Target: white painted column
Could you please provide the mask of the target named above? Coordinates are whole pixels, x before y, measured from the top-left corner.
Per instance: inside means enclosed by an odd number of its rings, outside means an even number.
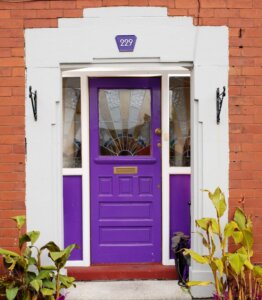
[[[62,91],[61,84],[61,74],[59,68],[27,68],[26,107],[26,128],[27,150],[26,177],[26,196],[27,226],[28,230],[39,230],[41,233],[38,245],[42,245],[48,241],[52,240],[59,245],[63,246],[63,228],[62,183],[62,153],[61,144],[62,140],[61,103],[61,95]],[[31,84],[32,89],[37,91],[37,121],[34,120],[32,109],[31,102],[28,96],[28,89]]]
[[[217,125],[216,118],[216,89],[227,85],[227,66],[195,66],[192,79],[193,83],[192,93],[194,97],[192,111],[193,118],[192,143],[192,180],[191,189],[192,193],[191,212],[192,219],[191,224],[191,248],[198,253],[204,253],[204,248],[198,235],[196,233],[195,220],[204,217],[216,217],[215,210],[206,193],[201,192],[202,189],[208,189],[212,191],[218,186],[224,191],[226,196],[228,196],[229,149],[228,144],[228,104],[227,97],[224,98],[221,114],[221,122]],[[210,270],[205,266],[192,261],[190,272],[190,280],[212,280],[212,275]],[[194,297],[206,297],[211,294],[212,288],[204,288],[196,287],[192,289]],[[226,222],[228,216],[225,216],[224,223]]]

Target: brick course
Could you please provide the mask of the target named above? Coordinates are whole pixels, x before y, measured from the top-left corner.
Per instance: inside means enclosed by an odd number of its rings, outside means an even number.
[[[245,208],[253,215],[256,228],[255,261],[262,262],[262,163],[262,48],[262,0],[256,0],[106,0],[24,1],[10,2],[6,1],[0,1],[0,246],[12,249],[16,246],[14,225],[8,218],[15,215],[25,213],[25,119],[24,115],[25,95],[25,87],[24,37],[23,30],[27,28],[56,27],[58,17],[82,17],[82,8],[108,6],[166,6],[170,16],[193,16],[195,25],[212,26],[225,25],[229,27],[230,37],[229,108],[230,116],[230,216],[238,203],[239,198],[244,195],[246,199]]]

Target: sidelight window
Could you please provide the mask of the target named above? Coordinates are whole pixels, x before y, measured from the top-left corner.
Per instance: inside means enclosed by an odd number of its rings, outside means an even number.
[[[170,107],[169,120],[169,156],[170,166],[179,167],[190,167],[190,151],[191,147],[190,138],[190,77],[170,77],[169,102]]]
[[[81,112],[80,89],[80,78],[63,78],[63,168],[81,168],[82,163],[81,158]]]

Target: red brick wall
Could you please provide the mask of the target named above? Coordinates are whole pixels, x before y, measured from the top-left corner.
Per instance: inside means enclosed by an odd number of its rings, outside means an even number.
[[[0,0],[0,7],[0,247],[5,246],[11,248],[15,247],[15,232],[13,224],[8,218],[25,212],[25,142],[24,138],[25,128],[24,105],[25,103],[24,28],[57,27],[57,18],[64,17],[82,17],[82,8],[108,6],[161,6],[168,7],[168,14],[174,16],[194,16],[194,24],[199,26],[206,25],[214,26],[225,25],[229,26],[230,38],[229,105],[230,119],[230,214],[237,204],[241,196],[245,196],[245,207],[247,212],[253,215],[255,227],[255,258],[256,262],[262,262],[262,133],[262,0],[98,0],[46,1]]]

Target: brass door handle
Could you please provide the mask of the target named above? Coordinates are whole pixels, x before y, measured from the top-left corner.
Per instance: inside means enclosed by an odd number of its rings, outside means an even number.
[[[160,128],[156,128],[155,130],[155,134],[159,136],[161,135],[161,129]]]
[[[157,143],[157,147],[160,148],[161,148],[161,143],[159,143],[161,142]]]

